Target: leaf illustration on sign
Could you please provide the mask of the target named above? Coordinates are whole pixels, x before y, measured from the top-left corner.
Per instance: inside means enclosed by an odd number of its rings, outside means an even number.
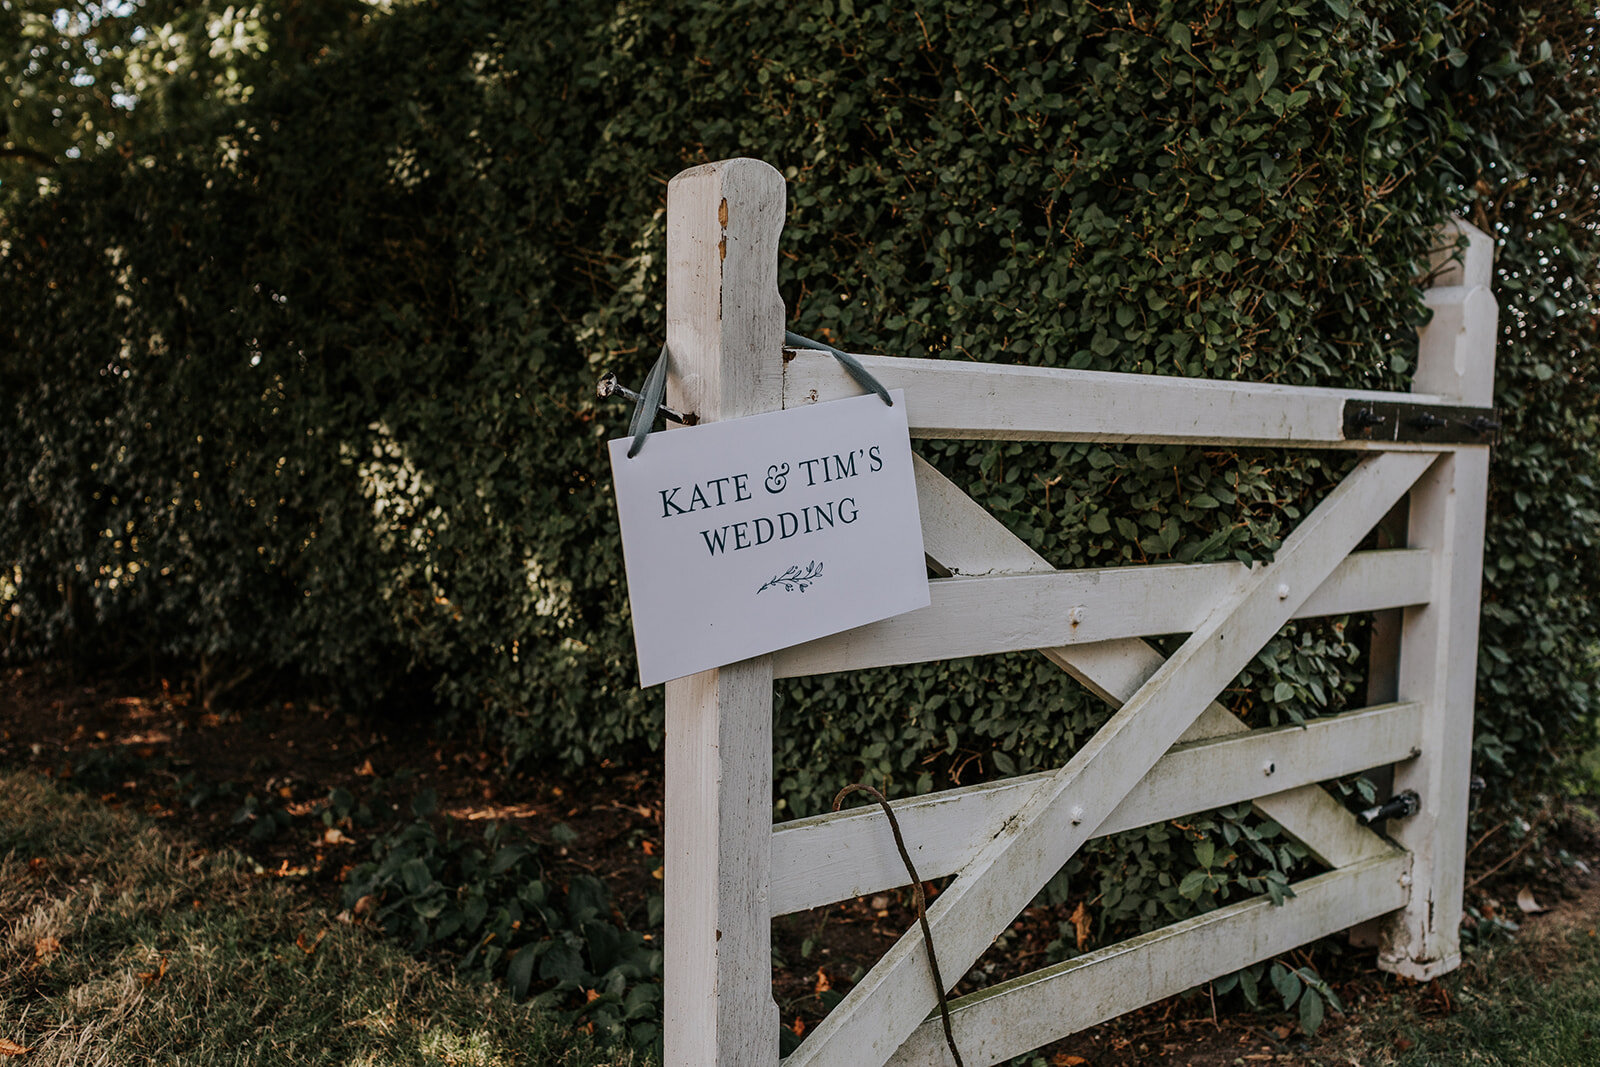
[[[788,592],[798,591],[803,592],[821,576],[824,567],[820,562],[812,561],[803,570],[797,565],[790,566],[787,570],[769,580],[757,590],[757,594],[780,585]]]

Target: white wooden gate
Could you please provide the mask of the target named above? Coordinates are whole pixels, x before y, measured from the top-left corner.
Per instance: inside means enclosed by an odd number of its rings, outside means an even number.
[[[779,1018],[771,993],[770,918],[905,883],[884,815],[870,808],[772,825],[771,684],[782,677],[1034,648],[1119,710],[1064,768],[896,802],[921,877],[956,876],[927,912],[944,976],[957,981],[1088,838],[1249,800],[1331,869],[1299,882],[1281,907],[1263,898],[1233,904],[951,1002],[955,1037],[967,1065],[991,1064],[1338,930],[1375,920],[1382,968],[1425,980],[1457,966],[1496,316],[1489,238],[1461,223],[1470,243],[1463,263],[1445,264],[1427,298],[1434,317],[1422,333],[1413,394],[1390,394],[875,356],[859,358],[887,387],[905,387],[913,437],[1040,441],[1173,442],[1356,449],[1364,458],[1285,541],[1270,564],[1136,566],[1058,572],[928,464],[917,462],[925,550],[938,573],[928,609],[670,683],[666,691],[665,1038],[668,1067],[776,1065]],[[827,354],[783,349],[784,311],[775,283],[786,183],[767,163],[739,158],[688,170],[671,181],[668,200],[667,340],[676,362],[666,402],[707,422],[854,395],[860,391]],[[1251,730],[1213,700],[1290,618],[1399,609],[1396,699],[1295,727]],[[924,943],[911,929],[783,1062],[798,1067],[948,1064]],[[1421,800],[1420,813],[1374,834],[1316,783],[1384,765]],[[1409,495],[1406,548],[1353,552],[1358,542]],[[1166,659],[1143,636],[1190,633]]]

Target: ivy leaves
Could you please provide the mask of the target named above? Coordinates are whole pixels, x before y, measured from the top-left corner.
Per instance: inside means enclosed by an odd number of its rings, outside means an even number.
[[[1266,978],[1271,990],[1281,999],[1282,1010],[1288,1011],[1298,1006],[1298,1021],[1304,1033],[1312,1036],[1320,1027],[1329,1009],[1341,1013],[1346,1009],[1333,989],[1308,965],[1291,967],[1280,960],[1255,964],[1213,982],[1214,991],[1221,996],[1238,989],[1250,1007],[1260,1010],[1269,1006],[1262,998],[1262,979]]]
[[[49,196],[21,196],[0,265],[0,482],[0,603],[8,658],[80,654],[193,662],[219,688],[250,670],[296,675],[363,705],[414,685],[528,762],[646,758],[661,736],[660,699],[633,687],[628,619],[601,442],[627,420],[587,398],[599,371],[646,364],[660,340],[666,176],[702,160],[749,153],[774,161],[791,183],[779,284],[795,329],[851,347],[909,355],[1307,384],[1405,389],[1430,235],[1450,210],[1465,210],[1497,237],[1503,335],[1497,376],[1504,416],[1486,561],[1478,759],[1491,774],[1514,778],[1593,720],[1600,514],[1594,318],[1597,239],[1585,218],[1599,160],[1590,104],[1600,92],[1582,13],[1386,2],[1058,4],[1018,12],[958,1],[919,21],[904,5],[858,0],[850,10],[793,4],[728,20],[723,5],[398,5],[323,53],[145,145],[132,164],[113,154],[62,169]],[[1263,560],[1343,470],[1336,456],[1139,446],[925,442],[921,451],[1058,566]],[[1060,764],[1106,714],[1049,666],[1011,655],[789,683],[780,692],[776,766],[784,812],[818,811],[840,781],[872,777],[905,792]],[[1359,643],[1333,622],[1284,632],[1230,689],[1233,706],[1272,723],[1338,710],[1360,681]],[[1190,900],[1170,885],[1153,910],[1196,905],[1225,889],[1218,876]]]
[[[453,820],[437,820],[432,790],[423,790],[412,804],[416,820],[373,839],[370,860],[351,871],[344,890],[345,903],[356,915],[369,915],[391,935],[408,937],[413,951],[448,949],[460,959],[459,970],[491,977],[502,976],[518,1000],[541,986],[534,999],[551,1010],[564,1011],[570,1021],[591,1024],[608,1036],[647,1049],[659,1038],[661,955],[650,940],[618,923],[606,885],[593,876],[551,877],[534,845],[512,839],[500,825],[489,823],[480,840],[458,836]],[[653,899],[648,919],[651,926],[660,924],[660,900]]]

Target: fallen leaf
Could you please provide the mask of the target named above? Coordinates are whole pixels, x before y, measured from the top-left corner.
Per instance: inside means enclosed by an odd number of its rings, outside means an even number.
[[[1084,902],[1080,901],[1069,918],[1074,927],[1076,935],[1076,946],[1081,952],[1089,942],[1092,921]]]
[[[13,1057],[25,1055],[32,1051],[32,1047],[24,1047],[4,1038],[0,1038],[0,1056],[9,1056]]]
[[[346,844],[353,843],[353,839],[346,835],[337,827],[327,827],[324,831],[322,838],[323,843],[328,844]]]
[[[34,947],[36,959],[43,959],[60,950],[61,945],[58,939],[52,936],[47,936],[37,939]]]
[[[376,776],[376,772],[369,757],[354,772],[357,776],[370,777]]]
[[[831,989],[831,979],[823,968],[819,968],[817,972],[817,980],[814,987],[814,992],[819,994]]]
[[[1057,1053],[1050,1059],[1051,1067],[1080,1067],[1089,1062],[1084,1058],[1073,1054]]]
[[[325,937],[328,929],[324,928],[314,939],[308,941],[303,933],[297,936],[296,943],[299,948],[308,955],[314,953],[319,944]]]
[[[1523,912],[1529,914],[1536,914],[1550,910],[1549,907],[1540,905],[1535,898],[1530,888],[1524,887],[1519,892],[1517,898],[1517,906]]]
[[[377,902],[373,895],[367,894],[358,899],[353,908],[353,913],[358,918],[373,910],[376,906]]]
[[[158,970],[150,972],[139,972],[135,975],[146,987],[152,986],[161,980],[168,971],[168,959],[164,955],[160,962]]]
[[[602,995],[596,990],[591,989],[585,990],[586,998],[586,1002],[591,1003],[599,998]]]

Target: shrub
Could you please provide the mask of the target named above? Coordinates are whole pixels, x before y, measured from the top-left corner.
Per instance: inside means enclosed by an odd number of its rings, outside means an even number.
[[[1597,526],[1593,191],[1598,80],[1585,9],[1398,2],[1003,6],[958,2],[929,15],[895,3],[510,5],[481,1],[401,6],[253,95],[120,155],[60,167],[45,192],[19,206],[0,256],[0,478],[0,609],[10,621],[5,656],[177,657],[219,688],[245,669],[290,671],[366,702],[412,684],[503,741],[511,758],[577,765],[637,755],[660,739],[660,696],[635,690],[626,600],[603,446],[628,416],[592,398],[600,370],[640,375],[662,336],[664,181],[683,166],[737,154],[773,160],[791,182],[780,282],[795,329],[861,350],[1300,384],[1406,388],[1429,237],[1452,210],[1466,213],[1501,245],[1499,396],[1508,421],[1495,462],[1485,591],[1478,766],[1503,782],[1535,770],[1592,718]],[[1264,557],[1345,468],[1340,456],[1243,450],[926,442],[921,451],[1059,566]],[[868,778],[901,793],[1060,763],[1106,712],[1036,658],[1005,656],[784,683],[778,693],[778,807],[815,812],[840,783]],[[1338,620],[1286,629],[1230,694],[1235,707],[1259,722],[1337,710],[1361,680],[1359,630]],[[1151,908],[1192,907],[1175,884],[1152,890]]]

